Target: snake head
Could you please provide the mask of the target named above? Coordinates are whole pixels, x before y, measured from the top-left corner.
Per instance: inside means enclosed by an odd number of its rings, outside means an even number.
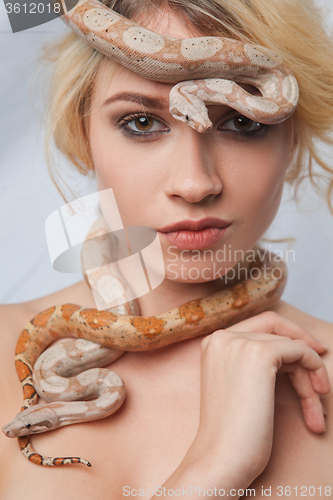
[[[59,427],[59,418],[53,409],[40,405],[36,405],[21,412],[8,424],[2,428],[2,432],[8,437],[15,438],[32,434],[42,433],[53,429]]]
[[[196,95],[196,91],[198,90],[198,84],[194,81],[187,81],[185,82],[181,82],[173,87],[170,92],[169,99],[169,110],[174,118],[188,125],[199,133],[204,133],[208,132],[212,129],[213,125],[208,115],[208,110],[203,100]]]

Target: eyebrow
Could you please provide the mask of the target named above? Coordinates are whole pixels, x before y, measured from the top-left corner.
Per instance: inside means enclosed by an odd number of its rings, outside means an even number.
[[[165,107],[169,107],[169,101],[162,98],[157,98],[149,96],[148,95],[129,92],[120,92],[110,97],[103,102],[103,107],[112,103],[116,101],[125,101],[134,102],[142,105],[148,107],[154,107],[158,109],[164,109]]]

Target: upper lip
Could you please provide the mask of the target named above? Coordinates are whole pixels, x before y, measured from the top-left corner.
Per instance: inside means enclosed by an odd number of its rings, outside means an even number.
[[[174,224],[167,225],[157,231],[161,232],[172,232],[184,230],[197,231],[207,228],[212,228],[210,227],[219,228],[223,228],[227,227],[230,223],[221,219],[212,217],[208,217],[200,220],[185,220],[177,222]]]

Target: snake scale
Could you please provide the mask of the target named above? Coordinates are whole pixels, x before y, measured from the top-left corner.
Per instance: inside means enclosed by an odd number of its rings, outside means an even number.
[[[57,305],[42,312],[33,318],[21,333],[16,347],[15,360],[17,373],[23,387],[24,402],[21,411],[2,431],[9,437],[18,437],[21,452],[33,463],[48,466],[76,463],[91,465],[87,460],[76,457],[45,457],[34,451],[28,434],[39,433],[72,423],[103,418],[117,410],[125,399],[125,389],[122,380],[115,373],[102,369],[126,351],[142,351],[163,347],[176,342],[213,332],[271,308],[279,299],[286,283],[286,268],[283,262],[272,259],[272,255],[259,251],[258,278],[251,277],[229,288],[208,297],[193,301],[158,316],[145,317],[129,314],[83,308],[74,304]],[[68,12],[65,3],[61,0],[64,11],[63,20],[79,35],[101,53],[145,78],[175,84],[170,91],[169,101],[171,114],[199,132],[208,132],[212,127],[206,104],[225,104],[252,120],[266,124],[281,123],[293,113],[298,103],[299,91],[297,82],[291,71],[274,52],[264,47],[222,37],[197,37],[190,39],[175,39],[149,30],[111,10],[97,0],[81,0]],[[260,95],[251,95],[240,84],[250,84],[259,91]],[[50,344],[65,337],[74,337],[69,341],[61,341],[43,353]],[[37,405],[38,394],[50,402],[46,405]]]

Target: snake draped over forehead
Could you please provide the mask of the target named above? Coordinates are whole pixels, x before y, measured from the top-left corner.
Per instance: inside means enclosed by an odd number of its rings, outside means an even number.
[[[208,132],[212,127],[206,104],[225,104],[251,120],[265,124],[275,124],[283,122],[293,113],[298,103],[299,91],[296,79],[290,70],[273,51],[259,45],[250,44],[228,38],[213,36],[197,37],[189,39],[178,39],[159,34],[145,28],[115,12],[97,0],[79,0],[72,9],[67,11],[65,1],[61,0],[64,11],[62,18],[76,33],[82,37],[94,48],[104,55],[145,78],[161,82],[177,84],[170,91],[169,108],[173,117],[187,124],[199,132]],[[238,84],[249,84],[257,88],[261,95],[252,95]]]

